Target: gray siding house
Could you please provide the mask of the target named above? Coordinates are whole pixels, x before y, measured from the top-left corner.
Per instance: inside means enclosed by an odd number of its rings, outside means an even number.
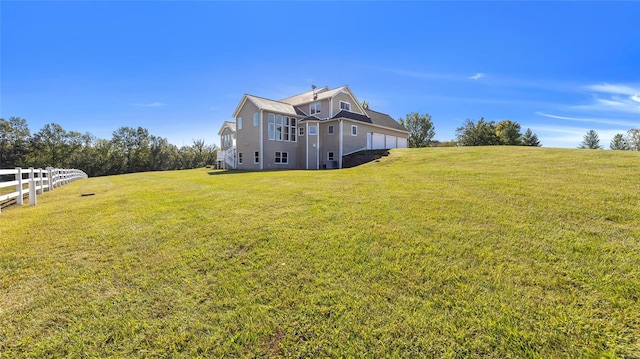
[[[232,168],[249,170],[342,168],[342,157],[362,150],[376,149],[407,148],[408,136],[406,128],[386,114],[363,108],[347,85],[333,89],[324,87],[277,101],[246,94],[242,98],[233,114],[235,122],[225,121],[219,132],[221,148],[218,154],[219,167]]]

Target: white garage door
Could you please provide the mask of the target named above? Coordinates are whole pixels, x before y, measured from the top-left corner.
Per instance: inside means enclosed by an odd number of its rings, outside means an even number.
[[[386,138],[386,148],[389,149],[396,148],[396,137],[387,135]]]
[[[407,139],[406,138],[402,138],[398,137],[397,142],[397,147],[400,148],[406,148],[408,147],[407,143]]]
[[[385,138],[384,134],[379,134],[373,133],[373,144],[372,149],[385,149]]]

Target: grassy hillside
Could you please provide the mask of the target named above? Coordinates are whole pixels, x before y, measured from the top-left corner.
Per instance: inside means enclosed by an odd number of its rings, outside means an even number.
[[[493,147],[489,148],[443,148],[395,150],[383,160],[347,170],[242,173],[202,170],[134,174],[81,180],[40,196],[36,207],[12,207],[0,213],[0,357],[339,357],[607,357],[637,358],[640,352],[640,152]],[[79,197],[91,191],[95,196]]]

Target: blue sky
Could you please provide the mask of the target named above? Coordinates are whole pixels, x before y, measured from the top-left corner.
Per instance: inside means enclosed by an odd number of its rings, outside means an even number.
[[[33,133],[49,122],[57,122],[69,131],[89,132],[101,138],[111,138],[111,133],[121,126],[143,127],[177,145],[190,145],[193,139],[204,139],[209,143],[220,142],[216,134],[224,120],[229,120],[244,92],[276,100],[309,90],[311,85],[335,87],[348,84],[360,101],[369,101],[371,108],[398,118],[411,112],[430,113],[434,121],[437,140],[452,140],[465,119],[514,120],[537,133],[544,147],[576,147],[587,130],[596,130],[606,148],[614,134],[640,125],[640,2],[238,2],[193,1],[23,2],[0,1],[1,30],[0,47],[0,117],[18,116],[27,119]]]

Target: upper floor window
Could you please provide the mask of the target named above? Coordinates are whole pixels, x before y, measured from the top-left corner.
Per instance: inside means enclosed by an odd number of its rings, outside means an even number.
[[[357,136],[357,127],[356,125],[352,125],[351,128],[351,135],[353,136]]]
[[[276,115],[275,137],[275,140],[278,141],[282,141],[283,137],[282,136],[283,117],[280,115]]]
[[[333,125],[329,125],[328,128],[328,133],[329,135],[334,134],[334,127]]]
[[[350,111],[350,108],[351,106],[349,102],[341,101],[340,102],[340,110],[343,110]]]
[[[310,115],[316,114],[317,113],[321,113],[321,102],[318,101],[310,104]]]
[[[253,118],[253,126],[255,127],[259,126],[259,113],[254,113]]]
[[[237,129],[240,130],[242,129],[242,117],[238,117],[237,120]]]
[[[271,140],[275,140],[275,115],[270,113],[268,115],[268,139]]]
[[[309,125],[308,134],[311,135],[317,135],[317,126],[313,125],[311,125],[310,127]]]

